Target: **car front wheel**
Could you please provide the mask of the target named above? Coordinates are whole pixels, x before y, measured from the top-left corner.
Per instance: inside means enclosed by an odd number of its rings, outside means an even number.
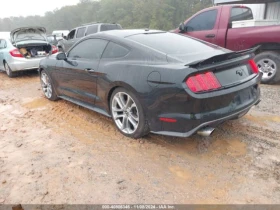
[[[140,138],[147,134],[149,132],[148,123],[144,114],[143,109],[139,101],[135,95],[131,92],[123,88],[117,88],[113,93],[111,98],[110,103],[111,114],[114,122],[120,132],[124,135],[128,137],[135,138],[135,139]]]
[[[42,89],[45,96],[47,98],[52,101],[54,101],[58,99],[58,98],[55,92],[51,81],[47,73],[43,70],[42,71],[40,75],[40,80]]]

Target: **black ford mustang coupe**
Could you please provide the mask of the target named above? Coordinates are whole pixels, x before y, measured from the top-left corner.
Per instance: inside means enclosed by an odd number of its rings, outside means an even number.
[[[217,125],[227,120],[239,118],[248,112],[252,106],[260,102],[260,94],[259,85],[261,78],[258,68],[253,60],[255,49],[238,52],[233,52],[222,48],[215,45],[182,35],[168,32],[153,30],[121,30],[119,31],[109,31],[87,36],[74,45],[67,53],[60,53],[49,57],[41,61],[39,69],[42,88],[45,95],[49,100],[56,100],[61,98],[111,117],[122,134],[134,138],[139,138],[151,132],[158,134],[187,137],[197,132],[202,135],[209,135]]]

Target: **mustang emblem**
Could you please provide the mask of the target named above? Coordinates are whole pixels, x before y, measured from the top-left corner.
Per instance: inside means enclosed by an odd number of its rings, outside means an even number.
[[[237,70],[236,73],[237,74],[240,76],[243,76],[243,71],[241,70]]]

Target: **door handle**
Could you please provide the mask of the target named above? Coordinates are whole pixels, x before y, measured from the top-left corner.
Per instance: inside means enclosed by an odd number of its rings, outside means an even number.
[[[87,73],[91,73],[95,72],[95,70],[90,68],[86,68],[85,71],[89,72]]]
[[[209,38],[214,38],[215,36],[215,34],[208,34],[204,37]]]

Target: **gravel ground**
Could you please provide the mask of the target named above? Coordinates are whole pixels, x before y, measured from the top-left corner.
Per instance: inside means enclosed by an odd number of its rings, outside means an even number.
[[[218,127],[211,137],[205,138],[195,135],[189,138],[177,138],[155,135],[151,134],[141,140],[134,140],[124,137],[118,132],[110,119],[96,113],[62,100],[51,102],[44,98],[39,83],[39,79],[36,73],[26,73],[17,78],[9,79],[4,73],[0,74],[0,204],[22,203],[29,204],[59,204],[66,203],[71,204],[128,203],[156,203],[225,204],[229,203],[244,204],[252,203],[273,204],[280,203],[280,86],[262,85],[262,102],[241,119],[228,122]]]

